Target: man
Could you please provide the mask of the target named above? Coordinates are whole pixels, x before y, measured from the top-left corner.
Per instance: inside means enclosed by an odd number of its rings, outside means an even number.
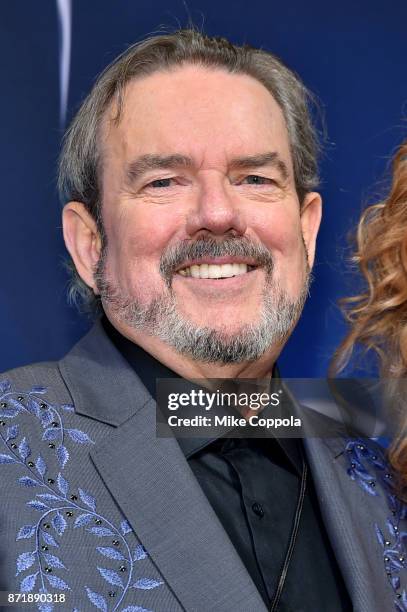
[[[275,362],[302,311],[308,288],[321,214],[321,199],[317,191],[316,139],[307,108],[308,94],[298,78],[271,54],[186,30],[173,34],[154,37],[130,48],[101,75],[66,135],[60,168],[60,184],[66,203],[63,213],[64,238],[76,271],[71,293],[103,314],[91,331],[59,364],[39,364],[3,375],[1,390],[2,498],[1,587],[8,592],[37,595],[39,609],[155,611],[222,612],[382,610],[405,605],[400,578],[405,561],[385,561],[376,536],[389,513],[394,524],[391,542],[382,541],[387,551],[401,523],[398,506],[391,515],[375,472],[380,460],[365,445],[342,440],[250,439],[216,438],[179,440],[155,436],[155,381],[160,378],[199,379],[276,379]]]

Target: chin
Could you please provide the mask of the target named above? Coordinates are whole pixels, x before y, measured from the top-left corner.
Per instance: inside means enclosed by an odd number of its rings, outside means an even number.
[[[215,323],[213,319],[210,319],[197,322],[192,319],[189,320],[195,327],[204,329],[208,329],[218,334],[225,338],[230,338],[239,334],[248,327],[248,323],[241,321],[230,326],[230,321],[221,321],[217,320]]]
[[[257,308],[253,308],[248,311],[247,304],[233,304],[228,303],[211,306],[201,303],[199,311],[190,309],[179,308],[178,311],[181,316],[189,321],[194,325],[201,327],[210,327],[219,330],[223,330],[233,332],[237,331],[251,324],[257,325],[260,319],[261,304],[257,305]]]

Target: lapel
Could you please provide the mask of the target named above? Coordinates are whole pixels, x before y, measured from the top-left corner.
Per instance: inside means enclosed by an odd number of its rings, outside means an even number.
[[[321,431],[321,428],[312,430],[314,420],[319,418],[317,412],[304,406],[300,406],[284,384],[285,391],[290,395],[294,408],[298,415],[303,417],[303,423],[307,434],[307,424],[311,428],[304,439],[305,450],[326,529],[351,599],[355,612],[381,612],[394,609],[395,592],[391,589],[383,562],[383,550],[378,543],[375,525],[385,532],[387,519],[392,516],[387,504],[385,490],[377,491],[377,495],[370,495],[360,487],[348,474],[348,460],[346,450],[347,439],[343,437],[322,438],[315,436],[315,431]]]
[[[387,514],[392,514],[387,510],[384,493],[377,497],[372,497],[361,489],[350,477],[347,472],[347,466],[343,463],[344,441],[338,440],[329,441],[314,438],[305,440],[306,451],[327,531],[351,598],[355,612],[379,612],[393,608],[392,599],[394,595],[389,588],[385,569],[383,565],[383,555],[376,538],[375,524],[385,531]]]
[[[250,610],[266,611],[264,604],[246,569],[195,478],[176,440],[172,438],[157,438],[155,430],[155,403],[135,373],[111,343],[98,321],[92,329],[59,364],[61,374],[72,396],[76,414],[106,423],[111,428],[101,442],[96,444],[90,456],[103,482],[127,519],[181,605],[187,612],[207,610],[246,612]]]

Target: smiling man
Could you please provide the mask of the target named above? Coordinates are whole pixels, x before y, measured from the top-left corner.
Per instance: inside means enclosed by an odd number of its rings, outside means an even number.
[[[176,612],[224,612],[384,610],[395,594],[383,569],[372,526],[383,506],[371,508],[363,531],[349,508],[345,490],[360,509],[367,500],[336,459],[345,453],[343,440],[334,449],[320,440],[228,438],[157,438],[155,427],[155,383],[157,378],[200,379],[278,379],[275,363],[302,310],[307,295],[321,213],[316,157],[317,141],[308,110],[309,95],[300,80],[272,54],[187,30],[151,38],[130,48],[103,72],[66,133],[60,166],[64,238],[73,263],[72,296],[100,315],[92,330],[61,362],[22,368],[2,378],[2,481],[7,488],[7,503],[2,505],[3,540],[0,573],[3,590],[51,596],[41,609],[50,611],[58,593],[66,597],[64,609]]]
[[[174,66],[128,83],[118,116],[117,102],[112,102],[101,122],[100,151],[102,207],[103,240],[99,239],[98,224],[84,202],[70,202],[64,209],[64,238],[81,277],[102,299],[104,311],[115,328],[183,376],[267,376],[285,340],[300,313],[308,288],[309,268],[312,264],[322,204],[319,194],[310,191],[299,201],[284,113],[264,85],[247,74],[227,73],[223,67],[194,64]]]

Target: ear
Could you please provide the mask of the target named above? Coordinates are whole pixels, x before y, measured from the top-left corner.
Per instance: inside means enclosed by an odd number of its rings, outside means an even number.
[[[101,241],[95,220],[86,209],[83,203],[79,202],[70,202],[64,206],[62,218],[63,222],[63,234],[66,247],[69,252],[74,263],[77,271],[83,281],[97,294],[97,290],[94,280],[94,268],[99,260],[101,249]]]
[[[316,240],[321,221],[322,211],[322,199],[319,193],[313,192],[309,192],[304,198],[301,208],[301,225],[304,242],[307,250],[309,266],[311,269],[314,263],[315,254]]]

